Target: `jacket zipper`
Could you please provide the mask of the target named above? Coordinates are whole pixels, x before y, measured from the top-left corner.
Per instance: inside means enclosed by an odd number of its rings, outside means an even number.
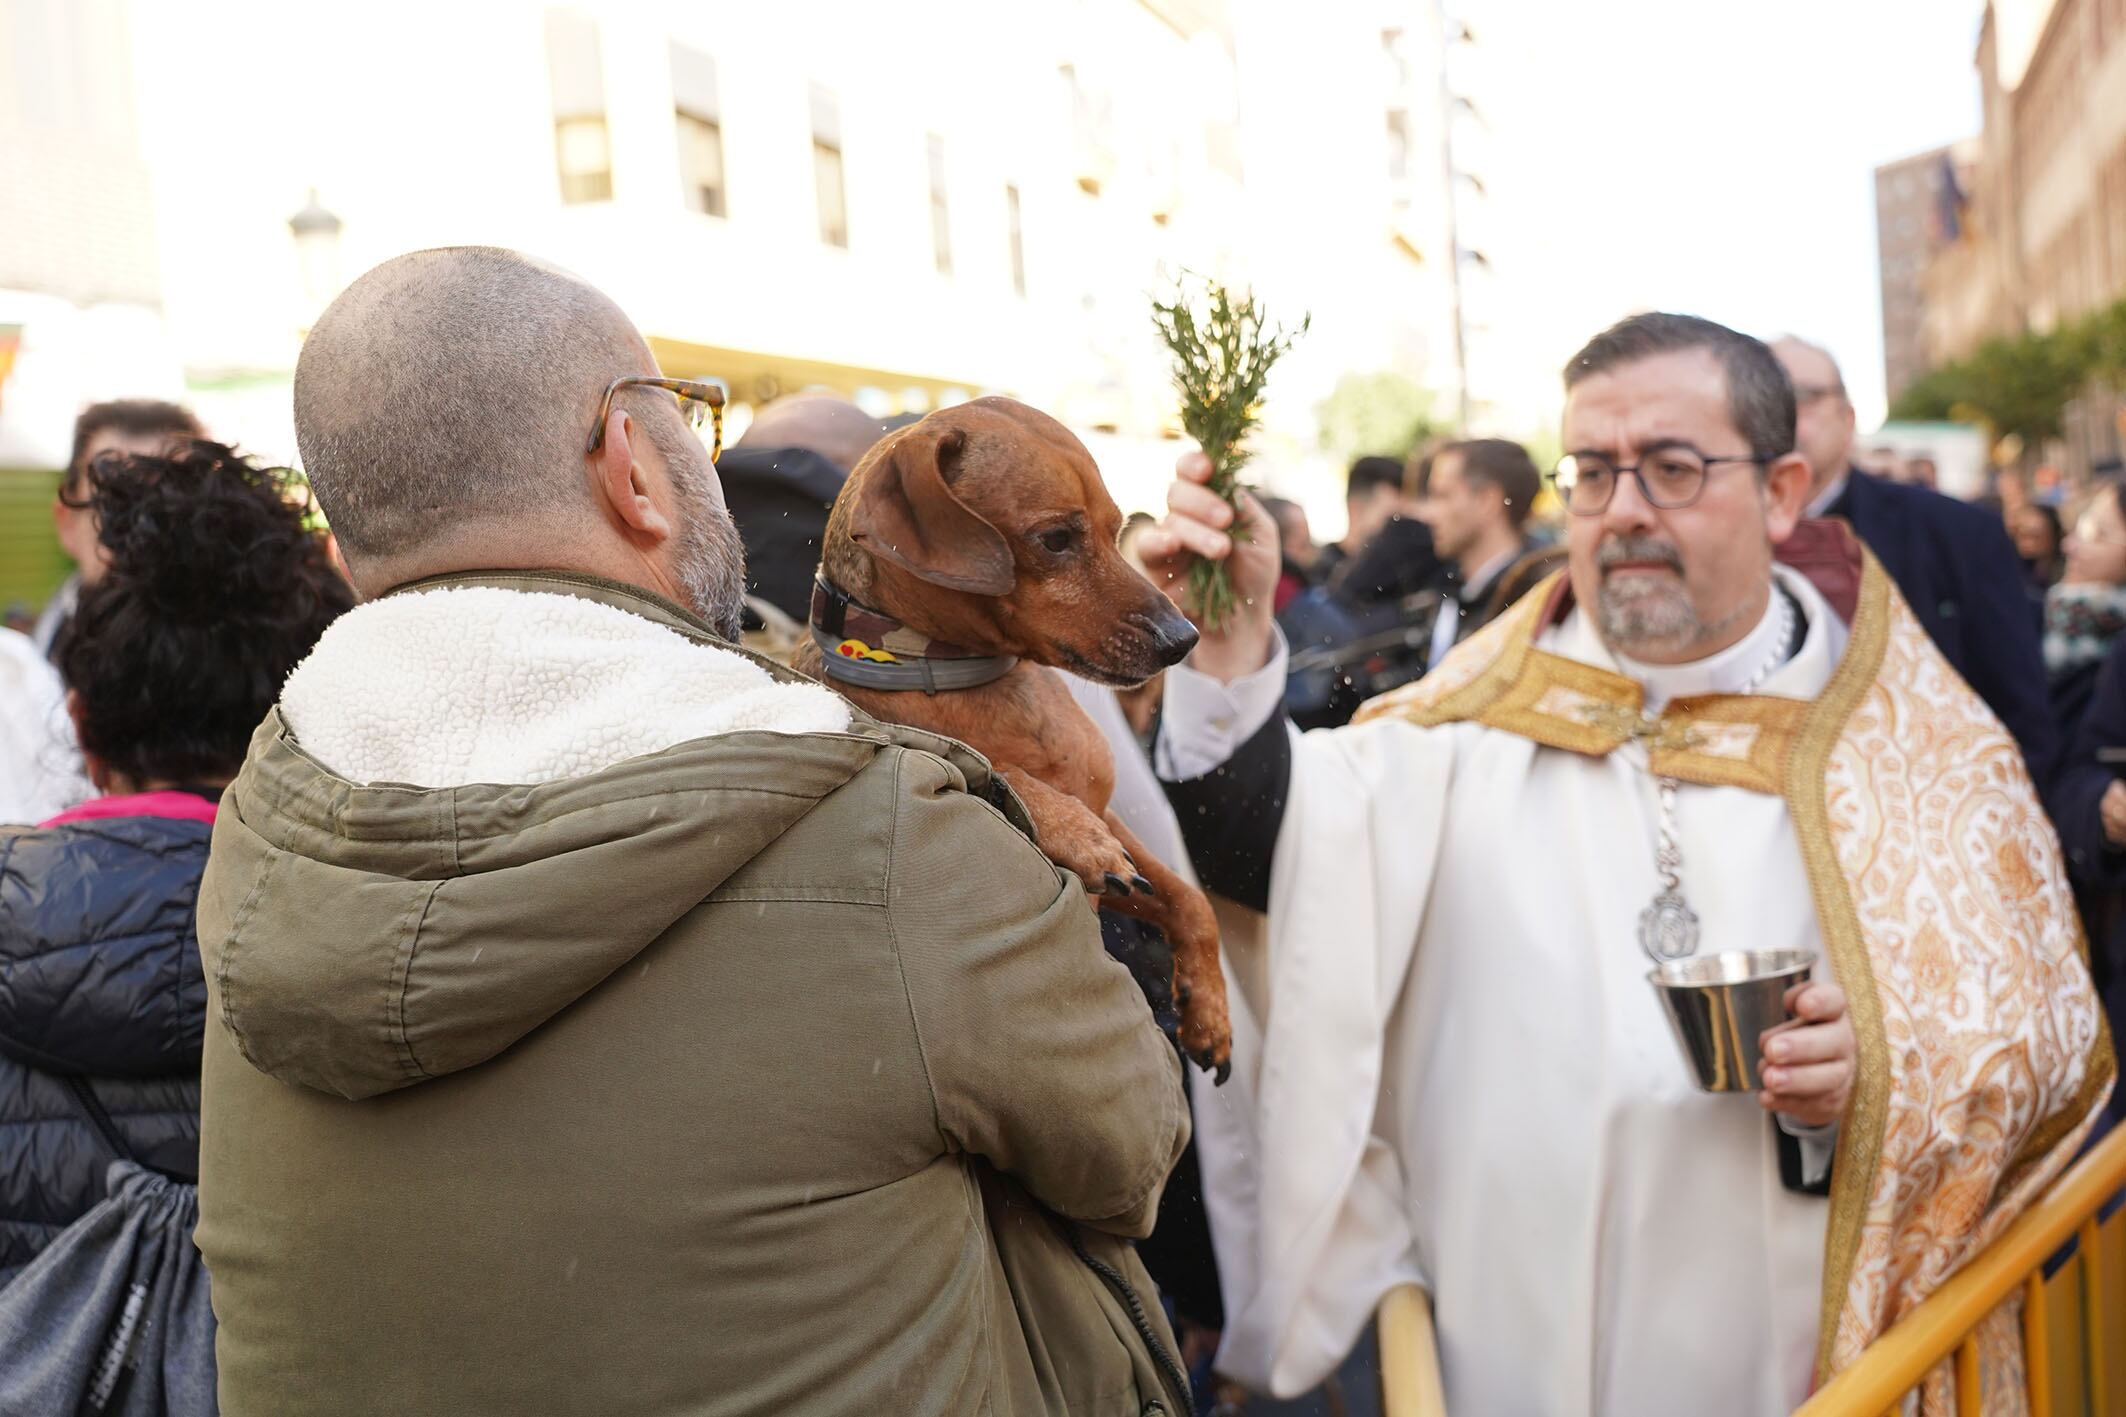
[[[1177,1361],[1166,1349],[1148,1320],[1142,1301],[1124,1275],[1107,1263],[1091,1255],[1085,1248],[1075,1225],[1058,1218],[1073,1251],[1084,1264],[1100,1277],[1124,1306],[1133,1325],[1149,1351],[1181,1414],[1192,1412],[1187,1377]]]

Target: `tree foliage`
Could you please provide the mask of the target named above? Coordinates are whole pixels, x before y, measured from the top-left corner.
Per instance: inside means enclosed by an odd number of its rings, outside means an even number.
[[[2093,377],[2126,383],[2126,301],[2121,301],[2079,320],[2048,331],[2035,331],[1991,338],[1965,359],[1939,367],[1911,384],[1891,405],[1892,418],[1928,421],[1951,420],[1984,425],[1995,440],[2012,436],[2033,447],[2062,434],[2066,409]]]
[[[1423,443],[1449,432],[1447,426],[1433,417],[1433,394],[1399,372],[1343,374],[1328,397],[1317,404],[1315,410],[1321,446],[1347,460],[1366,454],[1406,458]]]

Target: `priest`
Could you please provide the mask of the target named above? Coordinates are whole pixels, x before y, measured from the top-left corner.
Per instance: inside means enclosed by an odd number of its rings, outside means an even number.
[[[1236,1041],[1233,1083],[1198,1100],[1198,1138],[1227,1302],[1221,1370],[1282,1395],[1308,1389],[1348,1352],[1384,1291],[1413,1280],[1433,1294],[1449,1405],[1474,1414],[1786,1413],[2004,1228],[2073,1156],[2111,1085],[2114,1064],[2055,840],[2011,738],[1941,658],[1880,568],[1840,524],[1803,521],[1810,471],[1796,452],[1792,386],[1764,344],[1701,318],[1650,313],[1602,332],[1568,364],[1557,489],[1567,508],[1568,565],[1416,683],[1370,704],[1351,727],[1298,736],[1278,713],[1286,652],[1270,620],[1277,532],[1251,501],[1236,515],[1203,486],[1208,462],[1185,457],[1164,521],[1139,546],[1173,586],[1196,556],[1227,559],[1244,608],[1169,675],[1157,759],[1204,883],[1239,905],[1225,923]],[[1761,1094],[1697,1091],[1646,974],[1677,955],[1779,948],[1817,953],[1815,980],[1789,997],[1801,1023],[1769,1040]],[[2012,1314],[1984,1329],[1995,1392],[2020,1372]]]

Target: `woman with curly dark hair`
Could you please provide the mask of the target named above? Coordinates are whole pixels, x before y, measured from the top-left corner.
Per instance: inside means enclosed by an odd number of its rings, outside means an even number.
[[[307,519],[307,499],[286,471],[258,468],[225,446],[201,441],[165,457],[105,457],[90,467],[88,483],[110,572],[84,593],[57,655],[89,774],[102,795],[35,827],[0,828],[0,1282],[9,1278],[101,1198],[114,1151],[179,1178],[196,1171],[200,1048],[206,993],[192,920],[218,799],[289,672],[354,597]]]

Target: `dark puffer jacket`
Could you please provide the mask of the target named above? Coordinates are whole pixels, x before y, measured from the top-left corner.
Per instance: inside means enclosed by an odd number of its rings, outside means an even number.
[[[195,902],[212,829],[207,823],[142,816],[108,818],[38,829],[0,828],[0,1283],[9,1279],[65,1227],[101,1200],[113,1153],[63,1079],[81,1074],[138,1159],[179,1174],[196,1171],[200,1056],[206,992],[194,928]]]

